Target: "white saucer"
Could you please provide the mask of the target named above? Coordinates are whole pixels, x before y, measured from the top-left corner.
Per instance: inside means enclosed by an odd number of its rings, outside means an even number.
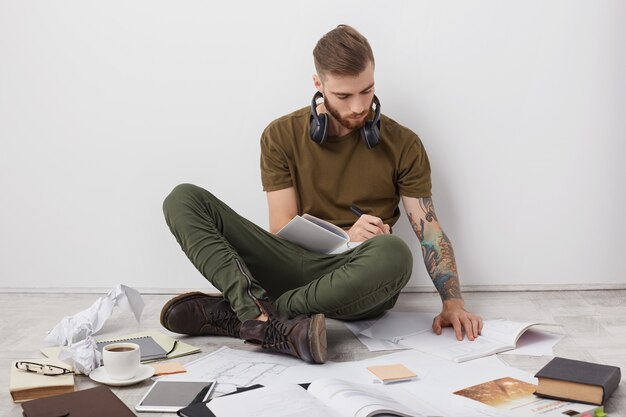
[[[112,386],[125,386],[135,384],[140,382],[153,376],[155,372],[154,368],[150,366],[141,364],[138,369],[137,372],[133,378],[125,380],[115,380],[110,378],[103,367],[99,367],[97,368],[89,374],[89,378],[99,383],[100,383]]]

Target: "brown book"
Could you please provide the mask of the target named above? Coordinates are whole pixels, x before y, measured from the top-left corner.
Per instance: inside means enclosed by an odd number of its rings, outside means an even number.
[[[538,378],[538,387],[535,394],[542,397],[600,405],[604,404],[617,387],[621,379],[621,373],[620,368],[606,365],[555,357],[534,376]]]
[[[11,364],[11,366],[9,390],[14,402],[20,402],[40,398],[72,392],[74,391],[74,377],[72,374],[53,376],[47,376],[18,369],[15,365],[16,361]],[[42,363],[59,366],[65,368],[72,369],[68,365],[60,361],[46,358],[23,360],[29,362]]]
[[[25,417],[64,417],[68,416],[75,417],[136,417],[134,413],[107,387],[102,386],[51,397],[43,398],[22,403],[23,413]]]

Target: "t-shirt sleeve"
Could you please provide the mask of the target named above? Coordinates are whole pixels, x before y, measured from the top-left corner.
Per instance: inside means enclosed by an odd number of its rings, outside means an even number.
[[[431,177],[431,173],[429,161],[427,154],[420,139],[415,134],[414,138],[405,149],[400,160],[400,164],[398,172],[397,184],[400,195],[410,197],[418,198],[431,197],[432,193]]]
[[[288,159],[284,151],[279,145],[273,136],[270,127],[266,128],[261,137],[261,155],[260,159],[261,177],[263,189],[266,192],[279,190],[293,186],[293,182],[289,168]]]

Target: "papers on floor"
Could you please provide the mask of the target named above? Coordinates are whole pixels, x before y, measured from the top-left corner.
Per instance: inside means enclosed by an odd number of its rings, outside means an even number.
[[[220,349],[198,359],[184,364],[187,372],[183,374],[168,375],[160,378],[167,380],[214,380],[218,381],[213,395],[214,397],[235,391],[237,387],[246,387],[260,383],[269,376],[279,376],[288,368],[302,364],[301,360],[289,356],[265,352],[253,352],[223,347]],[[309,380],[307,378],[303,378],[304,383]]]
[[[456,363],[411,350],[404,351],[358,361],[337,363],[329,362],[322,365],[311,365],[283,355],[276,355],[258,351],[245,351],[227,348],[223,348],[187,365],[189,373],[177,377],[181,379],[217,379],[220,392],[233,391],[238,387],[261,384],[267,387],[288,384],[300,389],[296,384],[329,379],[358,382],[404,406],[412,415],[470,417],[487,416],[552,416],[554,412],[594,410],[592,406],[536,398],[527,394],[535,383],[535,378],[530,374],[504,364],[497,356],[491,356],[462,363]],[[383,385],[366,369],[370,366],[399,363],[419,375],[419,379]],[[273,399],[284,406],[279,409],[287,416],[333,415],[329,413],[308,413],[308,409],[319,411],[321,406],[309,398],[296,400],[284,392]],[[486,400],[477,393],[484,391],[494,391],[494,386],[506,392],[493,401]],[[298,406],[307,404],[300,413],[291,413],[290,408],[283,405],[294,403]],[[243,406],[253,401],[242,401],[245,393],[233,395],[232,400],[238,397]],[[517,387],[526,393],[520,396],[515,393]],[[162,378],[175,379],[176,374]],[[256,409],[254,415],[260,415],[260,409]]]

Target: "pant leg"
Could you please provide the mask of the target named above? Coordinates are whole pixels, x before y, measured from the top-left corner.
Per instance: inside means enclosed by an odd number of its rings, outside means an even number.
[[[167,224],[190,261],[209,282],[221,291],[241,320],[255,318],[260,312],[256,303],[256,299],[276,298],[289,289],[302,284],[302,249],[271,234],[239,215],[209,192],[199,187],[189,184],[176,186],[164,201],[163,208]]]
[[[278,310],[293,316],[300,314],[324,313],[327,317],[345,320],[355,320],[378,316],[394,305],[402,288],[406,285],[411,275],[413,262],[412,253],[406,244],[398,237],[391,235],[385,235],[372,238],[350,251],[337,256],[305,253],[304,275],[309,281],[306,285],[286,291],[275,301]]]

